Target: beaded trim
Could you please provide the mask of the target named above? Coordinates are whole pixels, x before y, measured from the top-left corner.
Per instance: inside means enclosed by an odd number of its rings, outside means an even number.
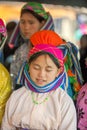
[[[39,102],[34,99],[34,92],[31,92],[32,98],[33,103],[37,105],[41,104],[45,102],[49,99],[49,93],[47,96],[43,101]]]

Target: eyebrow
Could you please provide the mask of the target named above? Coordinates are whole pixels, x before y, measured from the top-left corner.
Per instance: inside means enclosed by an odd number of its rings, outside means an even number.
[[[33,65],[41,67],[39,66],[41,65],[34,63],[33,63]],[[46,67],[49,68],[53,69],[52,68],[52,66],[47,65]]]

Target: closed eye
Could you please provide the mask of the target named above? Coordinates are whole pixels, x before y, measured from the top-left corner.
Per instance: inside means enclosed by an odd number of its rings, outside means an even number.
[[[47,66],[46,69],[47,73],[48,72],[54,71],[53,70],[51,66]]]
[[[40,68],[40,66],[35,64],[34,66],[33,64],[33,67],[34,69],[39,70]]]

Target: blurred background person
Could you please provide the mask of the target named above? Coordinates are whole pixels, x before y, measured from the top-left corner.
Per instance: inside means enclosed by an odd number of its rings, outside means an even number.
[[[85,84],[87,81],[87,34],[83,34],[80,40],[80,64],[83,78],[84,82],[83,84]]]
[[[10,64],[12,59],[12,56],[14,52],[14,50],[9,49],[8,42],[17,24],[17,21],[14,20],[7,22],[7,24],[6,24],[6,29],[7,29],[7,39],[5,45],[4,45],[3,53],[4,53],[4,63],[9,72],[10,72]],[[10,55],[10,56],[9,55]],[[8,57],[9,56],[9,57]]]

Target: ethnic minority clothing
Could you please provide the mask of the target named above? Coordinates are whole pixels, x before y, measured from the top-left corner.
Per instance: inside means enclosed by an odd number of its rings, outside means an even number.
[[[55,58],[59,61],[61,72],[59,75],[52,83],[45,86],[41,87],[36,86],[31,79],[28,73],[29,69],[29,67],[28,63],[25,62],[22,66],[17,77],[17,82],[15,82],[19,85],[23,86],[23,85],[25,86],[32,91],[36,92],[45,93],[43,92],[48,92],[52,90],[57,89],[59,87],[63,88],[72,98],[73,93],[72,92],[71,86],[70,88],[68,81],[67,74],[65,71],[63,61],[63,56],[61,50],[57,47],[46,44],[39,44],[35,46],[35,48],[34,46],[32,50],[30,50],[29,54],[29,58],[34,54],[35,54],[42,51],[47,52],[48,52],[53,55],[54,55],[54,59]]]
[[[23,87],[13,92],[7,103],[5,113],[2,124],[1,130],[14,130],[19,128],[31,130],[55,130],[77,130],[77,128],[76,123],[77,125],[76,117],[76,113],[74,105],[72,100],[63,89],[59,88],[55,90],[48,93],[34,93],[33,91],[33,96],[31,91],[25,87]],[[37,104],[33,103],[32,95],[33,97],[34,95],[34,99],[39,102],[42,102],[47,96],[48,98],[48,100],[40,104]]]

